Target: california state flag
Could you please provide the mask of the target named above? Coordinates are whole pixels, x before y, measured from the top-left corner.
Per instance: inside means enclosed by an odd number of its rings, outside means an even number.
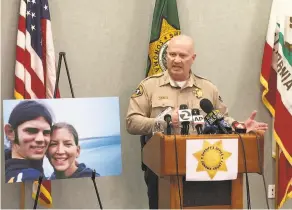
[[[291,156],[292,152],[292,135],[291,131],[292,127],[292,0],[273,0],[271,11],[263,57],[261,76],[260,81],[264,89],[262,97],[263,102],[272,115],[274,120],[273,131],[273,137],[279,148],[278,174],[276,182],[277,188],[277,207],[280,209],[288,198],[292,198],[292,160]]]

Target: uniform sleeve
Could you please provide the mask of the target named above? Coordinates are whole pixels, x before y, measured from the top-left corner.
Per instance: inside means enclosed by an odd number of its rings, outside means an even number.
[[[152,128],[155,122],[155,118],[149,118],[150,116],[151,105],[151,101],[143,83],[142,82],[131,97],[130,100],[127,114],[126,119],[126,128],[129,133],[133,135],[147,135],[152,133]]]
[[[232,122],[235,121],[232,117],[230,117],[228,113],[228,109],[227,107],[224,103],[221,97],[217,88],[215,88],[214,95],[214,100],[213,98],[214,104],[214,108],[220,111],[224,116],[224,120],[230,124],[231,126],[232,124]]]

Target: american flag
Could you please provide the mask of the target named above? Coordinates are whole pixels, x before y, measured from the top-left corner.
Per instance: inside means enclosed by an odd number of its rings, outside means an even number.
[[[16,99],[24,99],[53,98],[56,78],[55,53],[54,49],[48,0],[20,0],[20,8],[17,38],[16,54],[15,77],[15,84],[14,95]],[[50,207],[52,204],[51,189],[51,181],[43,181],[40,189],[39,202],[42,206]],[[33,190],[32,197],[35,199],[37,187],[37,181],[33,183]],[[59,97],[59,92],[57,92],[57,97]]]
[[[16,58],[15,77],[15,95],[16,99],[53,98],[55,81],[56,81],[56,75],[55,56],[52,33],[48,0],[21,0],[17,40]]]

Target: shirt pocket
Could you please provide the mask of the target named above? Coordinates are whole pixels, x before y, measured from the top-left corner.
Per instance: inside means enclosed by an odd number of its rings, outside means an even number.
[[[150,113],[151,118],[155,118],[160,114],[166,110],[166,109],[171,108],[172,111],[174,108],[174,102],[172,100],[164,99],[162,100],[158,100],[152,101],[151,115]]]

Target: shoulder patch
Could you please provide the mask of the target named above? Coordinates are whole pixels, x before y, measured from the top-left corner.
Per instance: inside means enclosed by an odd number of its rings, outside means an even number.
[[[131,98],[133,98],[138,97],[143,95],[144,91],[143,86],[140,84],[132,95]]]

